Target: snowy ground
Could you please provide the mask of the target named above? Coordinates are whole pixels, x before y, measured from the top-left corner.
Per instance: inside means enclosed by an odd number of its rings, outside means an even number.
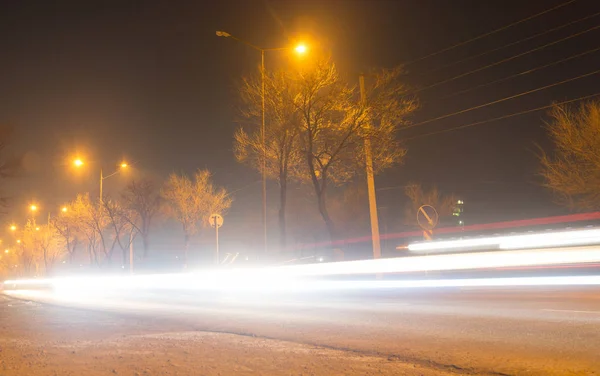
[[[405,363],[396,358],[381,357],[364,355],[358,352],[336,350],[284,341],[231,334],[193,331],[175,323],[136,317],[130,317],[50,306],[10,299],[0,295],[0,376],[29,375],[33,376],[52,375],[94,376],[99,375],[351,375],[457,375],[453,370],[444,370]]]

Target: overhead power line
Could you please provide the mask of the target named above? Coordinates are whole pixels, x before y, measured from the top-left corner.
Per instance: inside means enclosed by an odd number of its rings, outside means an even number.
[[[593,49],[585,51],[581,53],[567,57],[551,63],[546,64],[530,69],[496,80],[459,91],[449,94],[438,99],[445,99],[466,93],[475,90],[495,84],[506,81],[513,78],[520,76],[529,74],[539,70],[571,60],[599,51],[600,51],[600,47],[598,47]]]
[[[600,12],[597,13],[560,25],[551,29],[546,30],[531,36],[507,44],[478,54],[467,57],[462,59],[442,66],[431,70],[426,74],[430,74],[432,72],[438,71],[451,66],[473,59],[486,55],[490,53],[498,51],[502,49],[516,45],[549,33],[559,30],[572,25],[589,19],[600,15]]]
[[[584,100],[592,98],[600,95],[600,93],[593,94],[573,99],[544,106],[507,115],[490,119],[467,124],[465,125],[449,128],[441,130],[418,135],[405,139],[406,141],[429,136],[444,133],[450,132],[479,125],[484,124],[517,116],[538,111],[550,108],[557,105],[562,105]]]
[[[404,65],[409,65],[437,55],[467,44],[472,42],[486,37],[493,34],[500,32],[509,28],[525,22],[543,15],[568,5],[576,1],[574,0],[570,0],[556,6],[533,15],[512,23],[491,31],[480,35],[465,41],[458,43],[435,52],[429,54],[408,62]]]
[[[415,93],[423,91],[455,80],[472,74],[501,64],[515,59],[537,51],[541,50],[545,48],[562,42],[584,34],[600,28],[600,25],[598,25],[588,29],[568,36],[560,39],[535,48],[524,52],[501,60],[490,64],[450,78],[425,87],[417,90],[413,91]]]
[[[461,114],[485,107],[530,94],[553,87],[566,83],[570,82],[596,74],[600,73],[600,69],[595,71],[591,72],[548,85],[517,94],[494,101],[472,107],[452,113],[448,114],[435,118],[427,120],[414,124],[401,128],[406,129],[427,124],[432,122]]]
[[[262,181],[263,180],[257,180],[253,182],[227,193],[226,197],[227,196],[230,196],[236,193],[249,188],[254,185]]]

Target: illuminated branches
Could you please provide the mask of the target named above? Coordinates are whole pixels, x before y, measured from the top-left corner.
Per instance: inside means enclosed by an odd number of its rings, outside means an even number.
[[[216,188],[211,181],[211,173],[207,170],[198,170],[192,179],[185,175],[171,174],[161,191],[161,195],[165,203],[165,207],[167,214],[178,221],[182,226],[184,237],[185,262],[187,262],[187,255],[189,248],[190,238],[198,232],[201,227],[208,226],[208,217],[213,213],[218,213],[223,214],[228,210],[232,203],[232,199],[223,188]]]
[[[573,209],[580,210],[598,210],[600,206],[600,100],[582,104],[578,109],[566,106],[555,106],[550,112],[551,121],[547,125],[548,134],[556,147],[552,156],[542,152],[541,159],[542,168],[541,173],[544,179],[544,185],[554,192],[559,203]]]

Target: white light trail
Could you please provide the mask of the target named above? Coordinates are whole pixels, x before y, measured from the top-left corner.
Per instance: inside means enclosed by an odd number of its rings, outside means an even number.
[[[100,296],[107,293],[149,290],[203,290],[252,291],[289,291],[308,286],[312,288],[325,283],[324,281],[312,281],[306,278],[325,276],[421,272],[428,271],[476,270],[497,268],[581,264],[600,262],[600,246],[587,246],[589,247],[555,248],[526,250],[470,253],[466,254],[447,254],[426,256],[303,265],[244,269],[217,270],[193,273],[123,276],[69,277],[39,280],[13,280],[5,282],[5,289],[29,289],[36,285],[51,287],[56,293],[71,297]]]
[[[586,229],[580,230],[554,232],[549,232],[529,234],[490,237],[455,240],[424,242],[413,243],[407,246],[410,252],[426,252],[435,251],[454,252],[460,250],[469,250],[474,248],[509,249],[521,249],[541,247],[555,247],[585,245],[600,244],[600,229]]]
[[[483,287],[526,287],[559,286],[600,286],[600,275],[592,276],[559,276],[531,277],[454,279],[414,280],[331,281],[303,281],[299,283],[287,284],[257,283],[249,285],[245,284],[236,286],[204,285],[196,286],[195,291],[226,293],[256,294],[265,298],[271,294],[281,293],[285,294],[306,292],[349,291],[404,289],[439,288]],[[96,291],[83,294],[75,285],[68,290],[50,291],[28,290],[8,290],[7,294],[15,297],[40,301],[51,301],[57,303],[80,304],[93,306],[111,304],[116,307],[139,307],[146,300],[148,304],[161,302],[160,295],[152,295],[148,297],[140,296],[137,290],[108,290],[100,293]]]
[[[600,261],[600,246],[589,246],[587,247],[535,249],[512,251],[483,252],[463,254],[450,254],[371,260],[291,266],[284,266],[279,268],[283,275],[292,276],[321,276],[363,274],[394,273],[405,273],[431,271],[468,270],[528,266],[555,265],[590,263]]]

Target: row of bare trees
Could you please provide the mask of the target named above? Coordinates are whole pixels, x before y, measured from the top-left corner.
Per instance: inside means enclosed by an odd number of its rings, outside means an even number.
[[[48,219],[47,223],[41,225],[32,219],[14,233],[16,245],[0,258],[0,269],[11,270],[18,275],[33,275],[50,274],[56,261],[61,259],[72,264],[77,256],[79,261],[85,255],[90,265],[108,267],[113,264],[116,252],[120,252],[122,266],[127,264],[132,243],[139,235],[143,248],[142,258],[148,257],[150,246],[150,236],[152,228],[158,217],[171,218],[179,222],[182,227],[184,236],[184,262],[186,262],[190,239],[208,224],[208,218],[211,213],[225,213],[233,201],[224,189],[215,187],[212,181],[210,172],[206,170],[198,170],[192,177],[182,174],[172,174],[162,185],[148,179],[130,182],[118,198],[104,197],[100,200],[94,200],[87,194],[81,194],[63,208],[60,214]]]
[[[37,226],[34,220],[29,220],[18,233],[19,239],[14,248],[6,250],[0,258],[0,272],[5,271],[11,271],[18,275],[37,275],[51,270],[56,260],[62,257],[65,249],[63,239],[58,233],[55,227],[49,224],[41,225]]]
[[[246,125],[239,129],[235,136],[235,154],[238,160],[261,172],[263,157],[265,158],[265,175],[279,184],[279,224],[281,247],[286,247],[286,211],[288,184],[292,181],[310,185],[313,191],[317,208],[331,238],[336,238],[336,226],[330,213],[327,197],[331,186],[339,186],[353,181],[365,171],[365,138],[372,140],[374,172],[379,172],[401,161],[406,151],[396,139],[396,130],[417,107],[417,102],[402,82],[401,69],[376,71],[368,77],[372,84],[366,88],[366,102],[361,102],[359,89],[342,78],[330,59],[320,59],[296,69],[265,73],[265,115],[266,123],[264,139],[259,126],[262,108],[262,90],[261,81],[257,76],[244,79],[240,90],[242,102],[241,116]]]

